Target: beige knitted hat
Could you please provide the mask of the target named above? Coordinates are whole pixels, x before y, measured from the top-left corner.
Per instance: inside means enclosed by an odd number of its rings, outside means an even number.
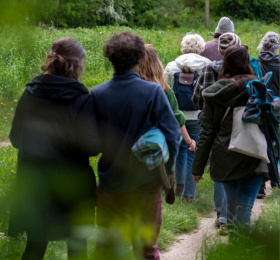
[[[225,33],[221,35],[218,40],[218,48],[221,54],[223,55],[228,47],[234,45],[241,45],[241,42],[240,37],[233,33]]]

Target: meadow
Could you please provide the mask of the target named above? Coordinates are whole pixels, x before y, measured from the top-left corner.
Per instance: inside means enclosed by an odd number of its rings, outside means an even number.
[[[68,36],[75,38],[84,46],[87,54],[84,73],[81,80],[89,89],[111,78],[113,71],[111,65],[102,55],[102,47],[104,43],[114,32],[131,31],[141,36],[146,43],[151,43],[156,47],[159,56],[164,66],[181,54],[180,49],[180,42],[186,32],[194,32],[202,35],[206,42],[211,40],[217,22],[211,21],[211,28],[205,31],[202,22],[200,26],[191,24],[185,28],[174,28],[170,27],[164,30],[132,29],[128,27],[97,27],[93,29],[78,28],[76,29],[57,29],[53,27],[31,27],[24,24],[18,27],[2,27],[0,31],[0,41],[1,39],[0,51],[0,141],[8,140],[8,135],[17,102],[24,89],[27,82],[40,73],[40,66],[42,66],[44,59],[53,41],[58,38]],[[248,46],[250,55],[256,57],[258,53],[256,48],[264,34],[268,31],[279,31],[279,26],[273,24],[269,25],[260,22],[244,21],[235,21],[235,31],[240,37],[243,44]]]
[[[199,26],[190,25],[184,28],[174,28],[170,26],[165,30],[134,29],[127,27],[97,27],[93,29],[78,28],[74,29],[59,29],[52,27],[28,27],[24,24],[19,27],[2,27],[0,33],[0,141],[8,141],[8,136],[17,103],[28,81],[40,73],[40,67],[53,41],[58,38],[68,36],[75,38],[84,46],[87,54],[84,73],[81,80],[89,89],[111,78],[113,73],[111,65],[102,55],[102,47],[105,42],[114,32],[131,31],[143,37],[144,41],[154,45],[164,66],[181,54],[180,49],[180,42],[186,32],[194,32],[203,36],[206,41],[211,40],[217,23],[212,21],[208,30],[203,29],[203,23]],[[197,201],[190,205],[179,199],[171,206],[163,202],[163,222],[159,242],[160,249],[164,249],[175,239],[176,235],[188,232],[197,227],[199,217],[210,213],[213,209],[212,183],[207,173],[206,178],[197,186],[196,193]],[[16,179],[16,149],[10,148],[0,148],[0,240],[0,260],[9,259],[19,259],[24,249],[26,236],[22,235],[17,238],[11,238],[7,236],[9,210],[6,199]],[[279,33],[279,26],[273,24],[269,25],[258,22],[246,21],[235,21],[235,31],[240,37],[244,46],[248,44],[250,55],[256,57],[258,53],[256,48],[264,34],[268,31],[274,31]],[[50,242],[45,259],[66,259],[66,251],[64,242]],[[92,158],[92,165],[96,169],[97,158]],[[94,243],[90,243],[90,249],[92,252]],[[278,223],[273,222],[271,226],[276,227]],[[208,253],[212,254],[210,248]]]

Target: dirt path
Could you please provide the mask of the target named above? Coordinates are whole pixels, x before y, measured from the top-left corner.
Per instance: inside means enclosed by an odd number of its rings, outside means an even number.
[[[172,244],[168,249],[160,254],[162,260],[191,260],[200,259],[199,254],[200,249],[202,244],[203,238],[206,237],[209,239],[216,239],[218,235],[217,230],[214,226],[214,220],[216,216],[216,212],[213,212],[210,218],[201,218],[199,228],[187,234],[184,234],[177,237],[177,241]],[[252,213],[252,219],[256,219],[261,215],[262,207],[265,203],[265,199],[257,199],[254,205]],[[272,190],[268,184],[266,191],[267,195],[271,194]],[[220,236],[221,241],[227,241],[227,236]]]
[[[9,142],[0,142],[0,147],[4,147],[9,146],[12,144]]]

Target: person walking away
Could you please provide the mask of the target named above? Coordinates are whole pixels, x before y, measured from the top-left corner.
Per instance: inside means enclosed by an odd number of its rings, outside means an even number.
[[[226,17],[222,17],[219,21],[214,34],[214,39],[208,42],[206,42],[205,50],[201,53],[201,56],[205,57],[211,60],[212,61],[218,61],[222,59],[223,58],[218,48],[218,40],[221,35],[225,33],[234,33],[234,25],[230,18]]]
[[[273,72],[272,76],[268,84],[268,88],[272,90],[275,96],[279,96],[279,69],[280,71],[279,64],[279,54],[277,54],[279,51],[279,34],[278,34],[274,32],[270,31],[265,34],[265,35],[258,46],[259,53],[258,58],[262,73],[264,76],[267,72],[271,71]],[[265,189],[266,187],[265,182],[263,182],[257,196],[257,198],[262,198],[266,195],[265,193]],[[271,187],[274,188],[278,186],[278,184],[276,183],[271,182]],[[278,160],[279,162],[279,157]]]
[[[214,61],[210,64],[206,65],[203,69],[201,74],[198,79],[196,83],[192,100],[194,104],[197,108],[202,109],[203,107],[203,102],[202,91],[215,83],[218,79],[223,63],[223,59],[218,61]],[[214,193],[214,199],[215,207],[214,209],[217,213],[217,218],[215,221],[215,227],[221,228],[220,233],[222,236],[223,232],[223,227],[227,222],[227,201],[223,183],[213,181]],[[233,45],[241,45],[241,40],[236,34],[232,33],[225,33],[220,36],[218,40],[218,44],[219,50],[223,58],[225,52],[227,48]]]
[[[175,61],[169,62],[166,67],[168,85],[174,87],[175,79],[175,74],[182,71],[187,72],[194,72],[193,82],[191,86],[193,93],[194,83],[198,76],[201,72],[203,67],[211,62],[210,60],[199,55],[205,48],[205,40],[198,34],[187,33],[182,40],[181,45],[181,51],[183,54],[175,59]],[[185,200],[190,203],[194,201],[194,197],[196,184],[192,179],[191,171],[194,151],[188,150],[188,146],[184,139],[182,140],[176,160],[175,181],[177,185],[176,190],[176,194],[180,196],[182,195]],[[179,101],[179,108],[184,112],[186,119],[185,126],[191,138],[197,143],[198,137],[200,130],[200,126],[197,118],[199,111],[193,104],[191,100],[192,92],[188,101],[186,101],[188,104],[189,110],[183,110]],[[180,96],[176,99],[179,100]]]
[[[232,228],[238,227],[248,232],[250,225],[250,219],[253,206],[260,186],[263,180],[268,178],[268,172],[267,165],[261,160],[242,154],[228,150],[232,127],[233,113],[232,108],[222,122],[222,119],[228,107],[233,108],[246,105],[249,95],[246,88],[246,84],[251,80],[257,78],[251,68],[250,64],[248,51],[242,46],[234,45],[227,48],[224,56],[224,60],[219,80],[207,88],[203,92],[204,104],[202,114],[201,125],[202,129],[199,138],[198,144],[194,158],[192,171],[194,180],[198,183],[203,177],[204,169],[208,159],[211,149],[212,153],[210,164],[210,176],[214,181],[223,183],[227,197],[228,209],[228,222],[233,224]]]
[[[102,154],[98,166],[98,173],[99,179],[97,197],[97,225],[106,233],[116,231],[116,234],[125,234],[125,226],[129,226],[134,253],[137,259],[160,259],[157,243],[157,239],[160,231],[161,219],[162,190],[160,180],[160,174],[158,169],[149,171],[144,163],[141,163],[130,150],[139,137],[156,125],[165,135],[170,155],[169,160],[165,165],[168,173],[172,173],[172,169],[179,145],[180,135],[179,124],[174,116],[166,95],[161,87],[156,83],[142,80],[137,72],[137,67],[145,53],[144,42],[140,37],[129,32],[114,34],[103,46],[103,54],[112,63],[115,72],[112,79],[92,89],[91,92],[100,129],[102,144]],[[102,241],[102,236],[97,242],[97,253],[105,257],[109,255],[110,259],[115,259],[110,253],[113,249],[109,238]]]
[[[61,38],[54,42],[42,68],[42,74],[29,81],[18,103],[9,137],[13,146],[18,149],[18,155],[17,178],[13,204],[11,210],[9,226],[9,234],[14,236],[25,231],[27,235],[27,243],[22,260],[36,260],[43,259],[47,246],[48,241],[55,240],[67,240],[68,254],[69,260],[80,256],[82,260],[87,258],[87,239],[80,231],[86,226],[94,224],[95,208],[95,197],[96,185],[95,176],[89,163],[89,157],[99,153],[99,139],[95,119],[92,101],[87,88],[82,84],[78,80],[82,73],[85,59],[85,50],[77,41],[71,38]]]
[[[185,123],[186,119],[184,113],[179,110],[178,103],[176,99],[175,95],[173,91],[166,81],[166,76],[167,76],[165,72],[162,64],[158,57],[156,50],[152,44],[145,44],[145,53],[144,58],[140,61],[138,69],[140,75],[142,79],[149,81],[155,82],[161,85],[168,99],[171,106],[173,112],[180,126],[181,135],[189,147],[188,150],[193,151],[196,146],[196,142],[192,139],[190,137],[186,129]]]

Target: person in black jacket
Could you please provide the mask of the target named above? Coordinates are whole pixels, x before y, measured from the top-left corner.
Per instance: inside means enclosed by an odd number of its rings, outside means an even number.
[[[78,79],[82,73],[85,57],[85,52],[82,46],[75,40],[71,38],[63,38],[54,42],[42,68],[42,74],[36,77],[26,84],[26,88],[18,103],[10,134],[12,145],[18,149],[18,173],[13,205],[12,206],[9,227],[9,234],[14,236],[21,232],[27,232],[27,245],[22,259],[43,259],[48,241],[53,240],[66,240],[68,244],[68,250],[69,256],[80,254],[86,259],[86,238],[78,239],[73,234],[80,226],[93,224],[95,199],[96,182],[94,173],[89,165],[89,157],[98,153],[99,139],[97,133],[92,103],[88,90],[83,84],[79,83]]]

